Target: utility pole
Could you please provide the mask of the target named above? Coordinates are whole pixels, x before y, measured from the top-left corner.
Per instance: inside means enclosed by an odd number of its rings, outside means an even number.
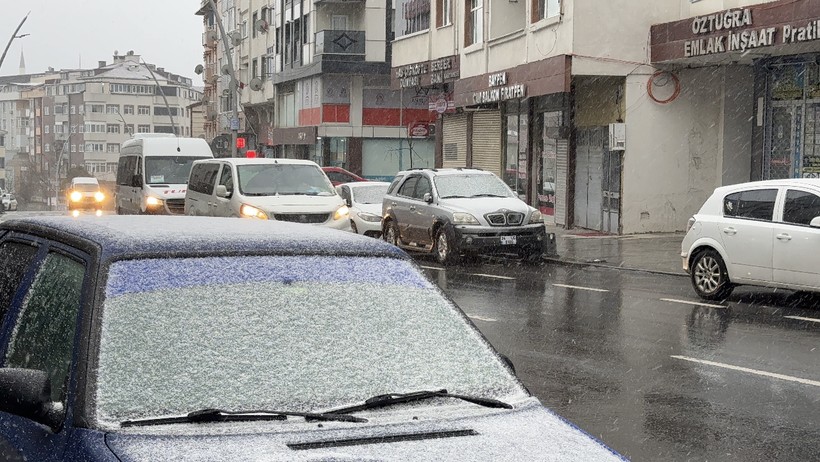
[[[231,157],[237,157],[237,148],[236,143],[238,135],[239,124],[238,109],[238,98],[236,94],[238,87],[238,81],[235,68],[233,64],[232,54],[228,37],[225,31],[221,17],[218,12],[214,0],[208,0],[220,32],[228,66],[229,67],[231,80],[229,84],[229,88],[232,105],[232,118],[230,122],[231,134]]]
[[[15,30],[8,42],[0,58],[0,68],[2,68],[2,65],[8,51],[12,43],[15,38],[22,38],[30,34],[17,35],[20,30],[30,14],[30,10],[23,19]]]
[[[147,63],[143,59],[143,63],[148,70],[156,84],[164,101],[172,125],[172,129],[174,133],[178,137],[183,134],[177,132],[175,122],[172,114],[171,113],[171,109],[166,96],[161,86],[154,73]]]

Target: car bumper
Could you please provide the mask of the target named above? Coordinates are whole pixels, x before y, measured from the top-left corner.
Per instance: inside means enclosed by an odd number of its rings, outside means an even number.
[[[500,253],[517,253],[521,251],[529,251],[538,250],[543,253],[547,242],[547,234],[543,223],[518,227],[488,227],[460,226],[454,227],[455,241],[457,242],[459,251],[463,253],[479,253],[483,254]]]
[[[355,219],[354,222],[356,226],[358,233],[369,236],[378,238],[381,237],[382,232],[381,225],[381,221],[371,222],[366,221],[359,219]]]

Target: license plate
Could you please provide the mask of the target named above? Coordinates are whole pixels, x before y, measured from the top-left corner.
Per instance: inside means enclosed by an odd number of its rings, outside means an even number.
[[[516,244],[516,236],[500,236],[500,243],[503,245],[512,245]]]

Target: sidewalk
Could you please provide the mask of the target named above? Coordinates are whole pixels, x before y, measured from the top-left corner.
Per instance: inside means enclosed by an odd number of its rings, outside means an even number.
[[[547,257],[548,261],[560,263],[590,266],[615,267],[624,269],[685,276],[681,266],[680,245],[685,233],[658,233],[627,235],[606,235],[587,230],[572,229],[568,230],[548,225],[547,231],[556,234],[557,257]]]

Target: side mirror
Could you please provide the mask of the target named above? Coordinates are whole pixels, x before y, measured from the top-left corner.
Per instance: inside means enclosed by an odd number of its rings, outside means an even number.
[[[425,193],[423,197],[423,201],[428,204],[433,202],[433,197],[431,193]]]
[[[816,228],[820,228],[820,216],[813,218],[810,223],[810,227]]]
[[[45,371],[31,369],[13,368],[0,368],[0,410],[36,421],[54,428],[60,426],[62,414],[59,403],[53,403],[50,397],[51,393],[50,378]]]
[[[132,177],[132,186],[135,187],[143,187],[142,176],[138,174],[134,174]]]
[[[346,198],[345,200],[345,204],[349,207],[352,207],[352,200],[350,198]]]
[[[227,198],[231,196],[231,192],[228,191],[226,186],[224,185],[217,185],[216,188],[216,193],[217,197],[226,198]]]

